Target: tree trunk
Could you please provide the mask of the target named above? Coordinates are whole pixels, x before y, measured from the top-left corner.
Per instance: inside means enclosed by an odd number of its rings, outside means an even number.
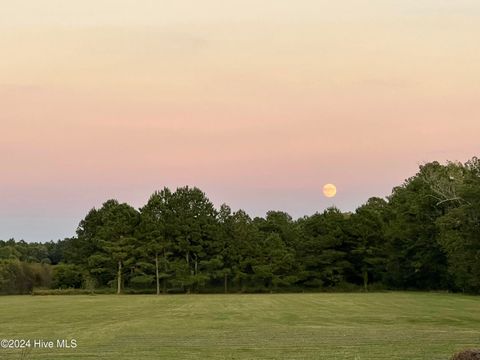
[[[155,257],[156,275],[156,294],[159,295],[160,293],[160,287],[159,270],[159,265],[158,256],[158,252],[156,252]]]
[[[164,254],[164,274],[167,274],[167,260],[166,251],[165,248],[163,252]],[[162,288],[162,293],[165,294],[166,294],[166,280],[165,276],[162,280],[163,290]]]
[[[194,289],[195,292],[198,293],[198,283],[196,281],[197,278],[196,277],[198,273],[198,265],[197,254],[193,254],[195,255],[194,265],[194,269],[193,274],[195,276]]]
[[[189,252],[188,253],[187,251],[186,256],[187,267],[190,271],[191,274],[190,263],[190,259]],[[187,288],[187,294],[190,294],[191,290],[190,280]]]
[[[224,292],[225,294],[228,293],[228,275],[226,272],[224,275]]]
[[[121,290],[122,274],[122,263],[120,259],[118,262],[117,285],[117,294],[121,294]]]
[[[368,272],[369,271],[365,270],[363,272],[364,289],[367,293],[368,291]]]

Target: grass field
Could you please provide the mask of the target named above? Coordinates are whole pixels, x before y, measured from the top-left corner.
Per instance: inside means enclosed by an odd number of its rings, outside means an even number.
[[[30,349],[24,358],[31,359],[335,359],[448,359],[454,351],[467,347],[480,347],[480,298],[460,295],[427,293],[373,293],[367,294],[209,295],[187,295],[155,296],[151,295],[43,296],[0,296],[0,339],[76,339],[79,345],[74,349]],[[22,354],[20,350],[0,349],[0,359],[20,359]]]

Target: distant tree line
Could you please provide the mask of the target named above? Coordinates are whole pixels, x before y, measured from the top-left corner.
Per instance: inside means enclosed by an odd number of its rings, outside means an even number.
[[[130,290],[160,293],[314,291],[334,289],[386,289],[448,290],[474,293],[480,293],[480,159],[474,158],[465,163],[450,162],[445,165],[435,162],[420,166],[419,172],[394,189],[386,199],[371,198],[353,213],[343,213],[334,208],[295,220],[285,212],[271,211],[264,217],[251,218],[244,210],[233,211],[226,204],[217,209],[199,188],[183,187],[173,191],[167,188],[153,194],[146,205],[138,210],[127,204],[112,200],[106,201],[101,208],[91,210],[79,224],[75,237],[49,243],[30,243],[12,240],[0,241],[0,293],[30,293],[34,287],[45,288],[111,289],[119,293]]]

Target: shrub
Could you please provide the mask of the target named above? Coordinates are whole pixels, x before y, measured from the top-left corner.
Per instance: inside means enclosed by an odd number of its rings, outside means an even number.
[[[30,293],[34,286],[45,287],[49,287],[51,283],[51,266],[46,264],[22,262],[15,259],[10,259],[6,260],[0,260],[0,293],[9,294],[21,294]]]
[[[65,288],[61,289],[35,289],[32,291],[32,295],[82,295],[91,294],[91,292],[87,290],[79,289],[68,288]]]
[[[456,354],[452,357],[452,360],[480,360],[480,349],[474,349],[470,350],[467,350],[460,352]]]
[[[78,266],[70,264],[59,264],[54,267],[53,276],[53,287],[60,289],[77,288],[77,289],[82,287],[83,281],[82,271]]]
[[[147,288],[154,283],[154,277],[150,275],[137,275],[139,276],[132,277],[130,280],[130,285],[134,288],[139,289],[143,289]]]

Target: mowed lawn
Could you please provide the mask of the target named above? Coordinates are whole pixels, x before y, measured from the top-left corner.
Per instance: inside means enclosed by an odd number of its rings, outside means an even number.
[[[150,295],[42,296],[0,296],[0,339],[77,339],[77,349],[31,349],[23,359],[339,359],[449,359],[454,351],[469,347],[480,347],[480,297],[449,294],[392,292],[394,293],[343,294],[185,295],[154,296]],[[0,359],[21,359],[21,351],[0,349]]]

